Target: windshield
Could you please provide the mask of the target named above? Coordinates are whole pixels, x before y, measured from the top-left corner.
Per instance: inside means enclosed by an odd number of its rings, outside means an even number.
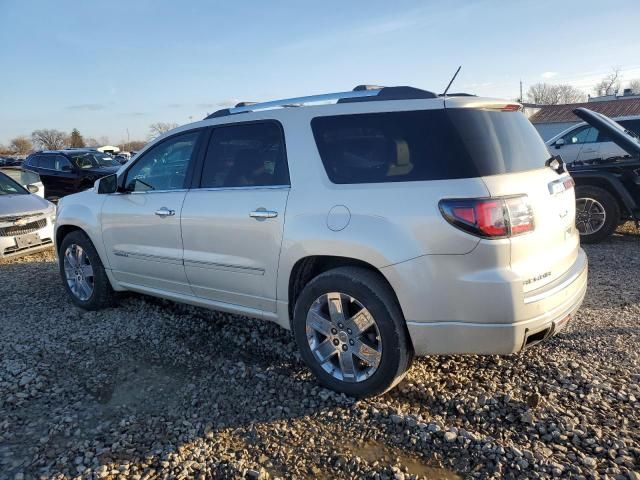
[[[29,194],[30,193],[26,190],[16,182],[4,174],[0,173],[0,195]]]
[[[94,168],[120,166],[119,162],[108,155],[97,152],[96,153],[88,152],[87,153],[77,154],[71,157],[74,163],[81,169],[89,169]]]

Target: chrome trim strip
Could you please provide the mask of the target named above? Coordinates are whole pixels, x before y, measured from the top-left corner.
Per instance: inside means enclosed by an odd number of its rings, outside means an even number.
[[[189,190],[190,192],[203,191],[220,191],[229,190],[233,191],[238,190],[262,190],[267,189],[272,190],[289,189],[292,187],[289,185],[272,185],[270,186],[252,186],[230,187],[213,187],[197,188],[193,188]]]
[[[215,270],[234,271],[240,273],[244,273],[261,276],[265,274],[265,270],[260,268],[242,266],[238,265],[224,264],[215,262],[211,262],[196,260],[183,260],[184,267],[204,268],[217,269]]]
[[[121,192],[117,192],[111,195],[119,195],[140,194],[158,193],[181,192],[186,192],[189,190],[188,189],[181,189],[177,189],[155,190],[139,191]]]
[[[141,260],[158,261],[162,261],[176,264],[181,265],[183,260],[173,257],[169,257],[150,254],[146,254],[135,252],[131,252],[120,250],[115,250],[115,249],[111,252],[116,256],[139,259]]]

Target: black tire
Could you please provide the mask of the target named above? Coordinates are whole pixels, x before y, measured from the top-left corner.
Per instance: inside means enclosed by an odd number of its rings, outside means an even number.
[[[114,305],[115,301],[115,293],[112,288],[100,258],[93,244],[86,234],[79,230],[75,230],[64,237],[59,248],[59,270],[63,285],[75,305],[86,310],[100,310]],[[85,300],[78,298],[72,291],[68,284],[65,273],[63,256],[68,247],[73,244],[79,245],[85,251],[93,270],[93,290],[90,296]]]
[[[620,207],[617,200],[606,190],[599,187],[588,185],[581,185],[576,188],[576,200],[577,204],[576,219],[576,229],[580,223],[580,211],[577,210],[581,199],[592,199],[598,202],[604,208],[605,216],[605,222],[598,230],[592,233],[586,233],[580,232],[580,238],[582,243],[598,243],[611,235],[619,225],[621,216]]]
[[[340,267],[321,274],[309,282],[300,293],[295,305],[293,323],[294,334],[303,359],[322,385],[330,389],[358,398],[379,395],[389,390],[399,383],[407,372],[413,358],[413,349],[407,332],[405,320],[392,290],[378,273],[360,267]],[[380,334],[382,347],[381,357],[377,368],[369,377],[358,382],[348,382],[335,378],[322,368],[312,352],[307,338],[306,323],[307,314],[315,300],[328,292],[339,292],[355,298],[370,312],[374,319]]]

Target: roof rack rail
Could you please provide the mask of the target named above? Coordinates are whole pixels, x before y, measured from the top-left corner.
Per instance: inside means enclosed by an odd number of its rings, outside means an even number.
[[[478,95],[462,92],[458,92],[456,93],[452,93],[440,94],[437,96],[442,97],[455,97],[476,96]]]
[[[240,102],[234,107],[219,110],[209,115],[204,119],[211,119],[236,114],[277,108],[300,107],[309,104],[328,102],[344,103],[370,101],[400,100],[438,98],[435,93],[408,86],[386,87],[367,85],[358,85],[351,91],[333,93],[277,100],[260,103]]]

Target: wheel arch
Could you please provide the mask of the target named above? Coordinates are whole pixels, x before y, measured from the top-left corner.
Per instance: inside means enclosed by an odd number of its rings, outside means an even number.
[[[93,207],[90,203],[86,205],[76,202],[67,204],[66,199],[62,199],[59,205],[55,226],[54,238],[57,254],[61,243],[65,236],[74,231],[81,231],[89,238],[97,252],[105,268],[110,268],[102,240],[101,229],[99,218],[100,205]],[[84,192],[76,195],[82,195],[86,192]]]
[[[638,208],[636,203],[622,183],[615,175],[605,172],[588,172],[584,174],[577,174],[573,171],[572,175],[577,187],[584,186],[592,186],[601,188],[611,194],[616,200],[620,206],[620,210],[624,217],[630,216],[634,210]]]
[[[377,268],[372,264],[360,259],[349,257],[330,255],[308,255],[297,260],[294,264],[288,276],[287,303],[289,323],[293,317],[293,310],[297,299],[303,289],[312,279],[325,272],[336,268],[348,266],[355,267],[359,267],[373,272],[377,274],[389,288],[398,307],[402,313],[402,308],[394,288],[381,270]]]

